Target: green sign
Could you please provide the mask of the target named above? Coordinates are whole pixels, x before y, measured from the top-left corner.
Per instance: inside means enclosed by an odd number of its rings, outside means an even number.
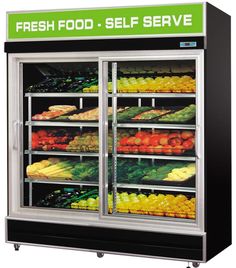
[[[116,8],[96,9],[89,9],[65,11],[57,11],[10,13],[8,15],[8,40],[33,39],[61,39],[65,38],[76,39],[85,38],[89,39],[96,38],[112,38],[123,37],[177,35],[203,35],[204,31],[204,26],[203,17],[204,11],[203,4],[189,4],[185,5],[172,5],[137,7]]]

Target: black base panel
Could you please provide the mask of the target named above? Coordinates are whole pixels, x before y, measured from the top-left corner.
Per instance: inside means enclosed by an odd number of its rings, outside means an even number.
[[[84,51],[110,51],[133,50],[157,50],[180,49],[192,49],[194,48],[190,47],[180,48],[180,42],[194,42],[198,43],[194,49],[202,49],[204,48],[204,37],[175,37],[171,38],[137,38],[123,39],[89,40],[78,40],[56,41],[42,41],[20,42],[5,42],[5,52],[10,53],[17,53],[50,52],[61,52]]]
[[[137,231],[133,231],[117,229],[80,226],[48,223],[12,220],[7,220],[8,234],[8,241],[10,242],[25,243],[63,247],[101,251],[123,253],[143,255],[158,257],[173,258],[191,260],[202,260],[202,236],[193,236],[172,234]]]

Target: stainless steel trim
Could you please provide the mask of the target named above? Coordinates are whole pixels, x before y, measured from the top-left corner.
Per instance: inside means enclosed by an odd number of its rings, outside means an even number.
[[[112,100],[112,139],[113,137],[112,146],[112,171],[113,169],[112,176],[112,185],[113,199],[113,203],[112,214],[116,214],[117,210],[116,208],[117,204],[117,155],[116,157],[117,151],[117,99],[116,95],[117,91],[117,63],[113,61],[112,66],[112,91],[113,95]]]
[[[144,257],[154,259],[169,260],[187,262],[196,262],[203,263],[207,261],[188,259],[182,259],[178,258],[164,257],[158,256],[156,257],[148,255],[133,254],[127,253],[123,253],[111,251],[102,251],[102,253],[107,254],[119,255],[124,256],[140,257]],[[21,242],[20,243],[20,245],[33,246],[42,247],[59,249],[68,250],[74,250],[78,251],[87,252],[97,253],[98,251],[99,250],[95,250],[80,248],[73,248],[58,246],[54,246],[43,244],[37,244]],[[6,239],[6,243],[13,244],[18,243],[20,242],[15,241],[7,241]]]
[[[195,98],[197,94],[193,93],[118,93],[117,92],[116,97],[125,98]],[[54,92],[56,93],[25,93],[25,97],[56,97],[60,98],[61,97],[81,97],[85,98],[94,97],[98,97],[98,93],[59,93],[61,94]],[[113,94],[108,94],[108,97],[113,97]]]
[[[96,98],[98,97],[98,93],[58,93],[54,92],[56,93],[25,93],[25,97],[56,97],[60,98],[71,97],[85,97],[83,98],[90,97],[88,98],[92,97],[96,97]]]
[[[63,122],[45,121],[26,121],[25,124],[27,126],[51,126],[68,127],[77,127],[81,126],[88,127],[98,127],[98,123],[94,122]]]
[[[203,235],[203,242],[202,240],[203,244],[202,247],[203,261],[206,262],[207,260],[207,239],[206,235],[207,234]]]
[[[129,154],[117,154],[117,157],[122,158],[136,158],[151,159],[168,160],[172,160],[189,161],[195,161],[196,159],[195,157],[189,156],[170,156],[154,155],[145,155]]]
[[[99,114],[100,118],[99,123],[99,186],[100,208],[99,212],[100,220],[108,211],[108,176],[107,172],[108,168],[108,114],[107,116],[108,102],[107,98],[108,90],[108,63],[99,61]]]
[[[25,178],[25,181],[28,182],[34,183],[45,184],[54,184],[69,185],[86,186],[97,186],[100,184],[93,182],[80,181],[72,180],[63,180],[59,178],[58,179],[56,178],[52,180],[48,179],[36,178],[35,179]]]
[[[13,138],[14,136],[13,141],[13,150],[18,150],[19,148],[19,135],[18,137],[19,133],[19,124],[20,124],[19,120],[14,120],[13,123]]]
[[[197,157],[196,162],[196,186],[197,190],[196,197],[197,201],[196,206],[196,214],[197,224],[202,231],[206,228],[204,227],[205,203],[205,197],[204,184],[205,180],[204,165],[204,131],[205,127],[204,118],[204,112],[205,110],[204,101],[204,52],[202,49],[198,54],[196,61],[196,109],[197,107],[196,114],[196,123],[197,129],[196,127],[197,132],[196,139],[196,153]]]
[[[118,122],[117,127],[124,128],[145,128],[162,129],[184,129],[195,130],[195,125],[191,125],[177,124],[167,124],[149,123],[119,123]]]
[[[120,188],[140,189],[154,190],[167,191],[182,192],[195,193],[196,191],[197,190],[193,187],[184,187],[170,186],[156,185],[152,185],[136,184],[118,183],[117,182],[117,187]]]
[[[76,156],[80,157],[78,156],[93,157],[98,157],[99,155],[99,153],[79,152],[71,152],[55,151],[39,151],[29,150],[25,150],[24,154],[41,155],[51,155],[60,156],[58,155],[67,156]]]
[[[187,224],[194,224],[196,220],[184,218],[179,218],[163,216],[146,215],[139,213],[141,214],[123,213],[120,212],[114,215],[112,214],[109,216],[115,220],[118,217],[116,216],[124,217],[127,219],[125,220],[140,219],[152,221],[156,221],[159,220],[163,222],[172,222],[181,223],[183,222]]]
[[[194,93],[117,93],[116,96],[122,98],[195,98],[196,96],[196,94]],[[112,97],[112,94],[107,95],[110,97]]]

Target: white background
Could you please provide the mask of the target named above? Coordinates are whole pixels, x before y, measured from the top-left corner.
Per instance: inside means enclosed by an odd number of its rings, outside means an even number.
[[[7,141],[6,136],[7,131],[6,114],[6,56],[4,53],[4,45],[6,33],[6,11],[25,10],[62,9],[92,7],[102,7],[146,5],[154,5],[166,3],[200,2],[198,1],[183,1],[145,0],[122,0],[116,1],[112,0],[108,1],[102,0],[98,1],[88,0],[84,1],[72,0],[41,0],[37,1],[23,0],[0,0],[0,77],[1,81],[0,96],[0,118],[1,122],[0,139],[0,172],[1,176],[0,181],[0,267],[12,267],[23,268],[34,267],[34,268],[51,267],[63,268],[70,267],[104,267],[146,267],[150,266],[155,267],[186,267],[186,263],[152,259],[123,256],[107,255],[102,259],[98,259],[94,253],[55,249],[36,247],[22,246],[19,252],[15,252],[12,245],[5,243],[5,233],[4,218],[7,212],[7,179],[6,170],[7,172],[6,145]],[[235,1],[225,0],[212,0],[211,3],[232,16],[232,96],[233,94],[232,104],[235,103],[235,94],[234,90],[235,80],[235,55],[236,42],[235,29],[236,13],[234,5]],[[218,268],[227,265],[235,267],[235,260],[233,254],[236,248],[235,246],[231,246],[207,264],[202,264],[202,266]],[[233,125],[233,137],[235,136],[235,125]],[[236,149],[234,139],[233,139],[233,151]],[[236,109],[234,105],[232,112],[234,114]],[[233,176],[235,172],[235,165],[234,165]],[[219,131],[224,131],[222,130],[219,125]],[[221,226],[219,226],[219,233],[221,230]],[[219,210],[219,218],[221,215]]]

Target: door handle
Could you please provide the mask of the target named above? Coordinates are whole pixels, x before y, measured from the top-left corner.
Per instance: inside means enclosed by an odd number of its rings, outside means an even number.
[[[15,120],[14,122],[13,120],[13,150],[18,150],[18,144],[19,146],[18,142],[19,134],[19,128],[20,122],[19,120]]]

